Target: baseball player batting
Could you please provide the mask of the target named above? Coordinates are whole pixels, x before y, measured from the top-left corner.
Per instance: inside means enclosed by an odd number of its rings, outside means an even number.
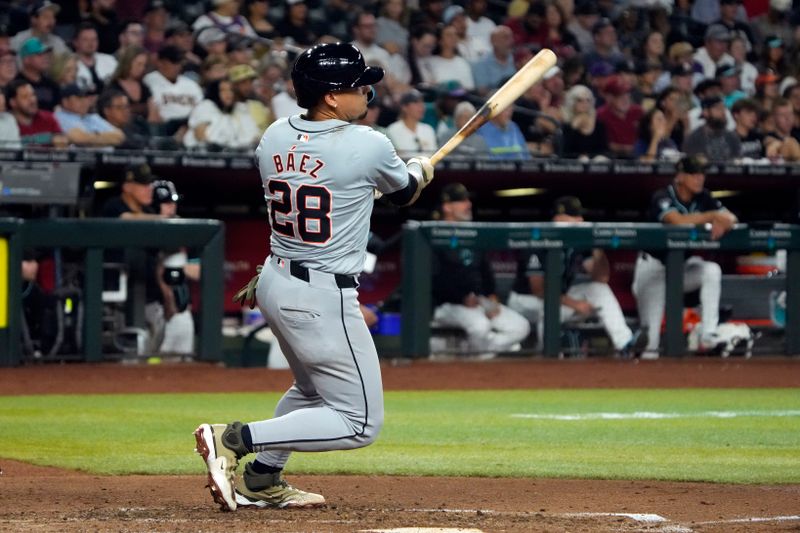
[[[320,44],[303,52],[293,65],[292,76],[299,105],[309,111],[304,114],[278,120],[266,130],[255,153],[267,201],[271,230],[271,250],[256,282],[241,291],[238,298],[253,305],[255,300],[270,325],[293,372],[295,382],[278,403],[273,418],[249,423],[201,424],[194,433],[198,450],[208,469],[208,483],[213,499],[225,510],[235,511],[239,506],[264,507],[312,507],[324,504],[325,497],[293,488],[282,478],[282,471],[292,451],[314,452],[360,448],[374,442],[383,423],[383,395],[378,355],[357,301],[358,277],[364,262],[375,189],[397,206],[411,205],[433,177],[433,168],[427,157],[401,162],[388,138],[371,128],[350,123],[365,115],[373,86],[385,75],[381,68],[367,67],[359,50],[348,43]],[[246,464],[242,477],[235,478],[239,459],[256,451],[255,460]]]

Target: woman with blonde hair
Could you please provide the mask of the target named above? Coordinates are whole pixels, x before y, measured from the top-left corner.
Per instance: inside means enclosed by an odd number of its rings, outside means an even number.
[[[78,59],[76,54],[71,52],[66,52],[54,55],[52,60],[49,73],[51,78],[62,88],[68,85],[76,83],[78,68]]]
[[[119,90],[128,96],[131,107],[131,112],[146,119],[150,122],[158,122],[155,118],[157,111],[152,102],[152,93],[142,79],[147,71],[148,53],[143,47],[132,46],[125,49],[121,55],[116,69],[107,87]]]
[[[563,156],[568,158],[589,159],[599,156],[607,156],[609,149],[607,137],[604,125],[596,120],[595,99],[590,89],[584,85],[575,85],[567,91],[562,109],[563,125]]]

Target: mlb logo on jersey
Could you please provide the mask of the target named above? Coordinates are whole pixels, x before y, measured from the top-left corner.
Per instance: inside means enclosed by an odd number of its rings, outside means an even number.
[[[297,135],[296,140],[302,142],[308,142],[309,140],[309,135],[304,133]]]
[[[276,262],[278,267],[283,268],[285,268],[285,262],[283,259],[279,258],[278,257]]]

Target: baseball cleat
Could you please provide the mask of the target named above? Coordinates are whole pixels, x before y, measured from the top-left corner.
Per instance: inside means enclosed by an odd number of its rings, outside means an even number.
[[[324,506],[325,498],[321,495],[300,490],[291,486],[284,480],[279,472],[274,474],[257,474],[252,471],[251,465],[247,463],[243,477],[236,479],[235,498],[238,507],[263,508],[314,508]]]
[[[194,432],[197,444],[196,452],[203,458],[208,470],[208,487],[215,502],[220,505],[222,511],[235,511],[237,507],[236,499],[234,493],[234,479],[239,457],[236,451],[230,449],[223,444],[222,438],[228,426],[221,424],[201,424]]]

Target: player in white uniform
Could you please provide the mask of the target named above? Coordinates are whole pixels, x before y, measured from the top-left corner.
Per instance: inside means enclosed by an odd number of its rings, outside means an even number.
[[[275,334],[293,372],[295,382],[278,403],[274,418],[245,424],[201,424],[195,432],[197,447],[209,470],[208,481],[213,498],[225,510],[234,510],[239,506],[276,507],[304,507],[324,504],[324,497],[292,488],[282,479],[281,472],[292,451],[319,451],[353,449],[373,443],[383,423],[383,393],[377,352],[357,302],[357,278],[364,263],[375,190],[397,205],[411,205],[433,177],[433,168],[427,158],[414,158],[403,164],[386,136],[368,127],[350,124],[365,115],[371,86],[383,77],[383,69],[366,66],[359,50],[347,43],[318,45],[300,54],[291,72],[299,103],[308,113],[277,120],[266,131],[256,151],[272,228],[271,252],[258,279],[254,297]],[[234,479],[239,459],[250,452],[258,452],[256,460],[246,465],[242,478]],[[253,283],[242,299],[252,298]]]

